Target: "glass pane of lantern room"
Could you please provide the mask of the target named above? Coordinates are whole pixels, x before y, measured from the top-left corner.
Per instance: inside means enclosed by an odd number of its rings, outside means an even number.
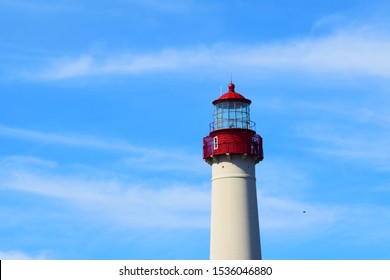
[[[229,101],[228,103],[227,101],[227,117],[226,119],[227,125],[229,128],[233,128],[235,127],[234,122],[234,102]]]
[[[249,117],[249,104],[242,102],[241,103],[241,122],[242,128],[247,129],[249,129],[250,120]]]
[[[249,103],[238,101],[225,101],[215,105],[214,116],[214,129],[231,128],[235,128],[250,129]]]
[[[237,102],[231,102],[233,103],[231,115],[233,123],[234,121],[234,126],[235,128],[239,128],[239,126],[237,116]]]
[[[237,128],[243,128],[242,125],[242,102],[235,102],[235,115],[237,126]]]
[[[229,107],[227,102],[224,102],[220,105],[224,106],[221,108],[223,108],[222,115],[222,127],[224,128],[228,128],[229,116]]]
[[[214,120],[214,129],[219,129],[224,128],[224,121],[226,113],[226,111],[224,103],[223,102],[215,105]]]
[[[250,129],[250,117],[249,108],[249,104],[245,104],[245,106],[243,106],[243,125],[245,122],[245,127],[246,129]]]
[[[213,129],[218,129],[220,125],[219,121],[221,112],[221,109],[217,104],[214,108],[214,122]]]

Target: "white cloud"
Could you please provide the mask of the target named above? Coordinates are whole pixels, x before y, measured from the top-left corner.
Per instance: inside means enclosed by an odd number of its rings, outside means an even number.
[[[305,232],[305,234],[327,230],[341,221],[345,214],[341,207],[317,204],[310,202],[306,202],[285,198],[280,198],[267,196],[260,193],[258,196],[259,202],[261,227],[276,232],[286,231],[290,232],[296,232],[300,233]]]
[[[329,37],[314,39],[307,39],[291,42],[286,45],[275,45],[270,48],[266,47],[262,49],[252,50],[247,56],[247,61],[248,65],[252,61],[253,66],[264,66],[272,68],[281,69],[300,70],[304,72],[325,72],[345,74],[350,75],[359,74],[383,77],[389,77],[390,71],[385,58],[389,57],[390,53],[389,49],[390,45],[390,39],[383,40],[378,38],[367,38],[357,35],[338,34]],[[238,60],[243,59],[239,56]]]
[[[62,58],[54,59],[53,63],[40,72],[28,74],[29,78],[41,80],[56,80],[98,75],[135,74],[147,72],[176,71],[200,71],[230,69],[234,68],[246,73],[264,71],[286,72],[297,71],[308,74],[328,74],[349,76],[362,75],[384,78],[390,77],[390,37],[382,34],[377,34],[371,30],[343,30],[321,37],[312,37],[292,39],[284,41],[250,45],[217,44],[210,46],[201,46],[184,49],[170,49],[158,50],[153,53],[125,53],[113,56],[108,55],[104,58],[98,58],[88,54],[84,54],[74,58]]]
[[[50,170],[40,164],[46,160],[29,158],[28,161],[21,157],[19,167],[15,157],[0,159],[0,188],[37,194],[41,196],[65,201],[82,209],[87,213],[90,212],[106,219],[131,227],[163,227],[167,228],[184,227],[208,227],[209,200],[210,196],[209,189],[203,186],[180,183],[164,180],[121,181],[115,178],[88,178],[69,175],[58,175],[62,170],[54,169],[50,166]],[[36,168],[26,168],[27,162]]]
[[[68,59],[61,59],[60,61],[56,61],[52,67],[58,70],[52,72],[51,69],[46,72],[40,74],[50,80],[58,80],[65,79],[69,77],[82,77],[88,75],[95,74],[94,69],[95,59],[88,55],[83,55],[78,58],[70,60]]]
[[[274,232],[288,231],[290,233],[300,233],[304,231],[307,234],[320,231],[325,231],[330,227],[338,223],[341,217],[340,213],[340,206],[328,204],[323,204],[305,200],[305,196],[313,186],[306,170],[297,164],[292,164],[283,159],[271,158],[259,165],[257,177],[259,212],[262,228]]]
[[[304,151],[327,157],[337,159],[339,163],[348,161],[357,164],[365,165],[371,170],[390,170],[390,149],[387,143],[390,141],[390,120],[388,110],[389,99],[388,94],[372,88],[352,90],[348,89],[348,92],[341,92],[340,88],[329,94],[329,98],[320,91],[309,97],[285,97],[284,104],[274,108],[273,114],[277,110],[276,114],[281,115],[285,118],[289,119],[288,126],[292,128],[294,137],[300,144],[291,148],[296,151]]]
[[[142,147],[133,145],[125,141],[121,141],[113,139],[104,139],[86,135],[63,134],[43,132],[11,127],[0,125],[0,135],[11,138],[47,143],[92,149],[110,151],[123,151],[123,164],[138,168],[164,171],[168,170],[189,171],[197,173],[203,173],[206,169],[206,165],[200,160],[199,154],[193,154],[177,149],[173,151],[165,149],[160,149],[153,147]]]
[[[291,240],[304,240],[320,238],[324,236],[341,240],[348,240],[348,244],[354,244],[354,246],[381,244],[389,242],[390,227],[389,224],[384,222],[390,219],[390,212],[388,208],[383,206],[371,204],[347,204],[317,203],[306,201],[293,200],[286,198],[269,197],[263,196],[261,192],[259,196],[260,208],[260,227],[268,235],[278,236],[280,241]]]
[[[378,243],[386,239],[390,231],[390,226],[382,222],[390,218],[390,211],[386,207],[369,203],[350,203],[346,201],[342,203],[336,203],[331,200],[326,201],[323,196],[320,203],[313,198],[307,199],[311,194],[316,196],[318,185],[312,179],[306,164],[292,163],[282,159],[271,158],[260,164],[257,175],[258,195],[260,226],[267,234],[276,235],[282,240],[308,238],[318,238],[318,236],[337,236],[349,239],[353,238],[357,242]],[[385,185],[373,190],[379,194],[388,191],[389,187]]]
[[[39,260],[46,259],[46,255],[44,254],[40,254],[36,256],[32,256],[27,254],[23,252],[17,251],[0,251],[0,259],[3,260],[34,260],[38,259]]]
[[[57,163],[54,161],[41,159],[39,158],[28,156],[8,156],[10,157],[0,158],[0,164],[5,164],[8,166],[14,166],[18,167],[23,166],[29,166],[33,165],[36,166],[49,168],[53,168],[57,166]]]
[[[121,150],[136,151],[137,149],[126,143],[121,143],[117,141],[113,143],[109,141],[103,141],[99,139],[91,137],[80,135],[64,135],[52,133],[48,133],[25,129],[20,128],[16,128],[0,125],[0,135],[7,137],[47,143],[51,143],[63,145],[80,146],[85,147],[89,147],[97,149],[110,149]]]
[[[134,147],[125,142],[108,141],[83,135],[62,135],[0,126],[0,135],[27,140],[54,143],[58,145],[73,145],[84,148],[107,149],[117,149],[134,153],[134,158],[137,158],[136,152],[140,152],[140,164],[134,168],[152,171],[161,168],[166,174],[158,180],[150,178],[139,179],[135,176],[130,180],[111,174],[107,176],[98,176],[92,174],[102,174],[101,170],[95,170],[86,174],[79,175],[63,172],[66,167],[54,161],[28,156],[11,156],[0,159],[0,188],[35,194],[51,199],[58,199],[70,204],[70,209],[76,208],[92,218],[122,226],[140,228],[144,227],[177,228],[205,228],[209,227],[210,205],[210,182],[189,184],[177,181],[174,176],[166,176],[177,170],[183,170],[183,162],[174,157],[166,157],[166,151]],[[259,204],[261,224],[262,229],[274,232],[298,233],[304,231],[308,234],[319,232],[325,232],[331,228],[341,228],[345,221],[355,225],[361,223],[355,216],[357,212],[364,213],[367,218],[372,218],[371,226],[379,227],[379,233],[384,231],[377,225],[381,222],[374,217],[386,217],[390,214],[377,207],[370,205],[341,206],[330,203],[319,203],[305,200],[304,194],[310,186],[310,179],[296,164],[292,165],[283,161],[274,159],[259,166]],[[334,146],[341,145],[359,152],[361,147],[352,145],[348,140],[338,138],[332,142]],[[323,135],[335,135],[324,131],[322,135],[305,126],[309,135],[317,135],[319,141],[330,140]],[[138,162],[133,160],[133,156],[129,156],[124,163],[134,165]],[[197,157],[197,161],[207,169],[206,165]],[[151,162],[157,164],[152,168],[148,167]],[[188,166],[189,170],[195,170],[194,166]],[[174,164],[171,169],[168,164]]]
[[[386,129],[380,130],[376,129],[373,133],[372,128],[368,127],[350,126],[346,124],[332,125],[322,123],[321,125],[310,123],[298,125],[296,131],[297,135],[310,141],[312,145],[306,145],[304,149],[321,155],[333,157],[344,160],[357,162],[364,164],[368,164],[382,170],[389,170],[390,166],[390,148],[388,144],[390,136]]]
[[[12,162],[4,159],[0,161],[0,188],[18,192],[34,193],[37,200],[40,197],[64,202],[61,207],[69,205],[69,209],[63,213],[77,220],[80,215],[84,221],[90,219],[93,224],[97,222],[120,228],[130,228],[134,229],[147,228],[208,228],[210,221],[211,191],[209,182],[190,185],[185,183],[165,179],[157,180],[128,181],[114,177],[108,178],[99,178],[88,175],[61,175],[60,164],[55,167],[42,165],[45,159],[28,160],[20,159],[22,165],[16,169],[17,159],[13,158]],[[371,238],[372,242],[376,242],[372,236],[386,238],[386,234],[390,232],[390,228],[381,222],[390,218],[390,211],[383,207],[372,205],[341,205],[330,203],[318,203],[290,195],[266,192],[272,184],[277,185],[280,180],[274,182],[270,179],[266,181],[269,186],[260,186],[258,195],[261,229],[273,234],[277,234],[286,240],[295,236],[315,236],[319,234],[331,235],[335,234],[353,237],[357,240]],[[297,180],[291,180],[292,184],[298,184],[302,182],[299,175]],[[38,168],[24,168],[28,162]],[[359,229],[359,231],[350,231],[350,226]],[[288,175],[276,174],[275,178]],[[17,216],[18,221],[24,216]],[[287,168],[282,168],[282,174]],[[47,211],[48,215],[54,210]]]

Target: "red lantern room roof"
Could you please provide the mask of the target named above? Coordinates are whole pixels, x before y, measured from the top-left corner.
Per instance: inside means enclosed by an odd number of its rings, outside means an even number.
[[[251,102],[251,100],[247,99],[242,95],[236,92],[235,91],[235,85],[231,82],[228,86],[229,91],[226,93],[222,95],[217,99],[212,102],[215,105],[221,102],[226,101],[241,101],[250,104]]]

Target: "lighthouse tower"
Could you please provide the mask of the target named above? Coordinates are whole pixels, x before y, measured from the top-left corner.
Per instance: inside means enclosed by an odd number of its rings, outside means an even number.
[[[210,259],[261,259],[261,253],[256,186],[255,165],[263,159],[262,137],[255,132],[255,123],[250,120],[250,112],[249,108],[251,101],[235,91],[235,85],[231,82],[228,87],[229,91],[212,102],[214,106],[214,120],[210,125],[210,134],[203,138],[203,158],[212,168],[212,196],[211,221]]]

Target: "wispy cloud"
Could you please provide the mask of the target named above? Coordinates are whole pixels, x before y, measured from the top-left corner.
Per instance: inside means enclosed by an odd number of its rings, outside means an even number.
[[[291,235],[305,231],[305,235],[317,232],[325,232],[331,227],[337,224],[343,215],[340,212],[341,207],[330,203],[318,203],[314,201],[309,201],[305,199],[305,195],[309,192],[312,187],[312,183],[308,176],[307,171],[282,159],[273,158],[261,163],[260,170],[257,180],[258,184],[258,197],[261,227],[271,232],[275,232],[288,231]]]
[[[46,77],[48,79],[58,80],[61,79],[65,79],[69,77],[82,77],[87,75],[91,75],[98,74],[94,72],[96,62],[94,58],[88,55],[83,55],[78,58],[70,60],[68,59],[61,59],[55,62],[52,66],[53,69],[56,69],[56,71],[48,70],[42,73],[42,77]]]
[[[40,260],[45,259],[47,258],[45,254],[41,254],[34,256],[32,256],[23,252],[17,251],[0,251],[0,259],[3,260],[31,260],[38,259]]]
[[[258,198],[260,205],[260,218],[265,228],[275,232],[288,230],[290,233],[295,232],[300,232],[304,230],[306,234],[317,232],[325,232],[339,223],[341,219],[345,218],[346,213],[340,206],[334,205],[318,204],[311,202],[300,201],[292,198],[279,198],[276,196],[272,197],[262,193],[260,193]]]
[[[284,96],[284,101],[277,103],[277,106],[271,107],[274,114],[283,115],[283,117],[289,119],[288,124],[292,129],[292,134],[301,143],[291,149],[303,151],[331,158],[337,159],[339,163],[348,161],[357,164],[363,164],[367,166],[368,170],[390,170],[390,149],[387,143],[390,141],[390,119],[387,108],[389,103],[389,95],[374,86],[370,87],[348,89],[344,92],[339,88],[328,94],[320,91],[304,97],[297,96],[288,97]]]
[[[165,180],[122,181],[116,178],[106,179],[79,177],[75,175],[58,175],[59,170],[54,170],[50,173],[36,170],[32,172],[31,170],[10,168],[7,164],[9,160],[2,160],[0,164],[1,174],[0,188],[35,194],[44,197],[66,201],[72,209],[82,210],[86,216],[91,212],[91,217],[96,218],[105,223],[110,222],[122,227],[139,228],[147,227],[168,228],[209,228],[211,190],[209,184],[193,185]],[[262,229],[274,232],[287,231],[291,234],[305,231],[305,235],[321,232],[327,232],[331,228],[340,228],[343,223],[358,225],[369,224],[378,226],[378,221],[372,217],[381,217],[390,215],[389,211],[372,205],[351,205],[323,204],[301,200],[290,196],[271,195],[262,189],[258,194],[261,224]],[[34,162],[45,161],[38,159]],[[25,161],[21,159],[24,166]],[[382,231],[387,229],[382,227]]]
[[[370,244],[380,244],[389,240],[390,228],[389,224],[382,222],[390,219],[390,212],[388,208],[382,206],[370,204],[351,204],[345,203],[341,204],[325,203],[317,203],[284,198],[270,197],[264,196],[260,193],[259,197],[260,207],[260,222],[261,228],[269,234],[277,235],[279,239],[285,241],[291,239],[295,240],[312,239],[320,238],[320,236],[328,236],[333,239],[336,235],[340,240],[344,240],[353,246],[360,246]]]
[[[165,176],[157,180],[152,178],[147,179],[122,177],[120,175],[98,176],[103,171],[95,170],[87,174],[63,172],[64,165],[54,161],[35,157],[18,155],[0,158],[0,189],[34,194],[39,197],[62,201],[69,205],[70,213],[76,211],[95,220],[98,216],[101,223],[112,223],[116,226],[135,228],[153,227],[158,228],[207,228],[209,224],[211,198],[209,181],[192,183],[181,182],[173,177]],[[345,222],[363,229],[367,225],[377,228],[376,236],[383,235],[390,230],[380,225],[383,218],[389,218],[390,213],[385,209],[372,205],[341,205],[330,203],[320,203],[305,200],[304,194],[310,186],[310,180],[303,171],[282,161],[271,160],[262,166],[259,176],[259,191],[258,195],[261,224],[262,229],[273,233],[289,232],[289,237],[298,234],[302,236],[340,231],[340,234],[348,234],[344,226]],[[149,154],[150,150],[144,147],[139,149],[125,142],[108,141],[84,135],[64,135],[0,126],[0,135],[31,141],[38,141],[93,149],[118,150],[133,154],[122,162],[147,171],[151,162],[168,172],[174,172],[177,164],[184,164],[177,158],[165,158],[165,151],[156,150]],[[308,135],[318,135],[311,129],[306,126]],[[337,140],[333,142],[352,147],[350,143],[345,143]],[[196,161],[207,167],[197,156]],[[156,163],[153,158],[161,158]],[[362,213],[364,213],[364,219],[360,219]],[[357,233],[355,238],[362,238]],[[324,135],[319,135],[321,141]],[[170,167],[171,162],[175,167]]]
[[[31,130],[0,125],[0,136],[19,139],[27,141],[31,141],[76,147],[80,147],[84,149],[94,149],[108,151],[123,151],[123,156],[122,163],[135,168],[151,169],[164,171],[169,170],[187,170],[192,172],[201,173],[205,171],[206,167],[200,159],[200,155],[191,153],[178,149],[171,151],[167,149],[159,149],[155,147],[144,147],[133,145],[130,142],[113,139],[105,139],[87,135],[73,134],[61,134]]]
[[[312,190],[316,194],[314,183],[308,177],[308,171],[295,165],[288,166],[287,162],[271,160],[270,163],[262,163],[265,167],[258,177],[258,193],[259,211],[261,228],[269,234],[276,235],[282,240],[300,240],[310,238],[319,238],[319,236],[337,236],[341,239],[345,238],[356,245],[363,244],[377,244],[387,240],[390,232],[390,225],[382,222],[390,219],[390,210],[385,206],[368,203],[357,203],[351,202],[336,203],[332,200],[327,201],[322,198],[320,203],[312,198],[306,198]],[[388,186],[381,186],[375,190],[379,194],[388,191]]]
[[[95,149],[122,150],[132,152],[143,151],[141,148],[133,146],[126,142],[114,141],[107,140],[105,141],[97,138],[84,135],[69,135],[36,131],[21,128],[17,128],[1,125],[0,126],[0,135],[13,138],[26,140],[31,141],[36,141],[46,143],[50,143],[62,145],[78,146]]]
[[[344,160],[358,162],[375,166],[379,169],[384,170],[389,170],[390,166],[390,148],[388,144],[390,136],[386,129],[380,133],[376,132],[375,134],[371,133],[370,127],[357,127],[361,129],[356,129],[356,125],[352,128],[346,124],[342,125],[337,125],[321,124],[320,128],[318,124],[306,123],[297,127],[297,135],[310,141],[305,149],[309,151],[314,152],[321,155],[333,157]]]
[[[46,160],[35,157],[29,156],[9,156],[4,158],[0,158],[0,164],[4,164],[9,167],[15,166],[16,168],[21,167],[36,166],[46,168],[52,168],[57,167],[57,163],[54,161],[50,160]]]
[[[199,46],[194,48],[180,49],[170,49],[158,50],[153,53],[127,53],[99,58],[87,53],[75,58],[54,58],[51,65],[47,65],[40,71],[33,73],[26,73],[27,78],[42,80],[57,80],[99,75],[135,74],[149,72],[174,71],[204,71],[231,68],[240,69],[245,72],[274,71],[278,72],[295,71],[308,74],[325,73],[337,75],[364,75],[383,78],[390,78],[390,37],[382,34],[377,34],[371,30],[361,29],[354,30],[343,30],[319,37],[296,38],[284,41],[259,44],[255,45],[217,44],[210,46]]]
[[[35,199],[46,199],[62,201],[61,206],[70,208],[61,215],[70,215],[75,219],[81,215],[85,223],[89,218],[92,223],[108,224],[117,228],[129,228],[133,229],[152,228],[170,229],[181,228],[208,228],[210,223],[211,190],[209,182],[192,184],[165,179],[157,180],[124,180],[117,177],[105,178],[99,178],[89,175],[82,176],[75,174],[62,175],[60,164],[46,164],[46,159],[34,158],[13,157],[0,160],[0,189],[21,193],[34,194]],[[291,238],[335,234],[352,237],[357,240],[366,240],[371,237],[371,242],[377,242],[373,236],[385,238],[390,231],[389,227],[381,222],[390,218],[390,212],[386,208],[373,205],[354,205],[326,203],[318,203],[289,195],[268,192],[268,186],[261,186],[258,195],[261,228],[269,233],[277,234],[284,240]],[[28,258],[28,256],[10,254],[9,258]],[[359,232],[351,232],[346,226],[359,228]],[[22,215],[17,217],[20,223],[25,223]],[[297,185],[302,180],[293,181]],[[15,167],[20,160],[20,167]],[[32,258],[42,258],[38,256]]]
[[[101,217],[127,226],[140,228],[145,227],[163,227],[167,228],[184,227],[208,227],[210,196],[210,191],[206,186],[185,184],[165,179],[157,180],[138,180],[124,181],[114,177],[105,179],[95,177],[70,175],[61,175],[60,167],[46,166],[47,161],[39,158],[8,157],[0,160],[0,188],[36,194],[45,197],[62,200],[78,207],[86,212],[98,213]]]

